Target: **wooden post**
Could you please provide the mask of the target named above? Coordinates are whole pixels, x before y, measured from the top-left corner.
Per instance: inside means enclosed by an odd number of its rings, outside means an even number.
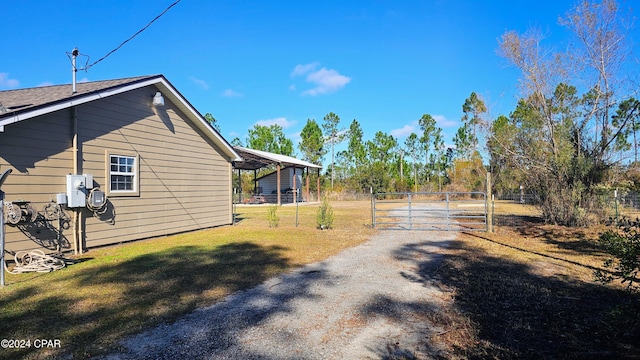
[[[306,178],[306,201],[308,202],[310,201],[309,197],[310,193],[310,180],[309,167],[307,167],[306,170],[307,175]]]
[[[281,165],[278,163],[276,167],[277,173],[277,183],[276,187],[277,191],[277,205],[280,206],[281,204]]]
[[[486,194],[486,209],[487,217],[486,221],[487,225],[487,232],[493,232],[493,222],[492,224],[493,216],[493,208],[492,203],[493,199],[492,192],[491,177],[491,173],[487,171],[486,182],[487,187]]]
[[[239,203],[241,203],[243,199],[242,193],[243,193],[242,185],[241,170],[242,169],[238,169],[238,187],[239,191],[238,196],[236,200]]]
[[[293,182],[292,188],[293,186],[293,202],[294,204],[297,203],[297,188],[296,179],[297,175],[296,171],[296,167],[294,165],[293,170],[293,179],[292,184]]]
[[[254,190],[252,195],[260,195],[259,191],[258,193],[257,182],[257,169],[254,169]]]

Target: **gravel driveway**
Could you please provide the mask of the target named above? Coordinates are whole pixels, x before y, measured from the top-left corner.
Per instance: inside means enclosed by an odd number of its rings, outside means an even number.
[[[443,300],[442,292],[430,279],[442,251],[455,236],[455,232],[389,230],[380,232],[362,245],[347,250],[322,262],[312,264],[267,281],[260,286],[233,294],[218,304],[197,310],[172,324],[160,326],[122,341],[120,351],[103,358],[108,359],[328,359],[432,358],[441,351],[437,344],[430,343],[431,335],[443,330],[431,327],[425,315],[438,310]]]

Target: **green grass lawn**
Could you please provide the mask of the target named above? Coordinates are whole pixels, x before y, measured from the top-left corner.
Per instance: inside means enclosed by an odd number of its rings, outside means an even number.
[[[55,357],[61,353],[70,353],[76,358],[85,358],[105,351],[123,337],[161,323],[171,322],[197,308],[215,303],[234,291],[250,288],[273,276],[301,265],[322,260],[345,249],[363,242],[374,233],[368,226],[370,222],[369,202],[333,202],[335,214],[334,229],[326,231],[317,230],[315,218],[318,205],[304,205],[298,207],[299,224],[296,228],[296,206],[285,206],[278,208],[279,226],[271,229],[267,218],[267,206],[239,206],[237,210],[240,220],[235,226],[227,226],[91,250],[77,258],[78,263],[52,273],[40,274],[7,275],[7,286],[0,290],[0,339],[30,339],[33,347],[19,350],[0,349],[0,359]],[[35,349],[32,342],[36,339],[60,340],[60,348]]]

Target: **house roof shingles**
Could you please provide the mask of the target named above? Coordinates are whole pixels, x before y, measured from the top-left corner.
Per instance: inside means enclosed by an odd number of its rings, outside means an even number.
[[[0,91],[0,118],[15,116],[20,113],[66,101],[125,85],[130,85],[134,83],[151,79],[162,75],[155,75],[151,76],[143,76],[111,80],[88,82],[81,82],[76,84],[76,93],[72,93],[72,85],[70,84],[48,86],[11,90]]]
[[[4,130],[4,126],[29,119],[39,115],[88,102],[134,89],[152,85],[162,92],[164,97],[173,103],[225,153],[232,162],[242,161],[242,159],[229,143],[214,129],[210,126],[202,116],[166,79],[163,75],[151,75],[110,80],[76,83],[76,92],[72,93],[72,84],[70,84],[0,91],[0,135]]]

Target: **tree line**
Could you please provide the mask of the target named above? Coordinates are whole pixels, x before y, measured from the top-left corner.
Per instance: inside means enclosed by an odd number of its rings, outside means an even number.
[[[359,120],[353,119],[347,127],[342,127],[340,117],[331,111],[319,122],[309,118],[302,130],[298,148],[304,161],[320,164],[327,155],[331,160],[322,186],[333,191],[370,192],[440,191],[444,190],[469,191],[483,190],[486,172],[493,173],[493,191],[499,193],[517,191],[521,185],[536,196],[546,222],[568,225],[586,225],[601,205],[599,194],[608,189],[621,188],[640,189],[640,165],[638,156],[640,121],[640,101],[636,99],[639,88],[637,60],[633,58],[629,27],[632,21],[615,0],[596,2],[582,0],[558,21],[573,36],[565,52],[544,45],[546,37],[538,28],[532,28],[521,34],[514,31],[506,31],[499,40],[498,55],[520,71],[520,96],[514,109],[508,114],[489,119],[486,105],[481,96],[473,92],[463,102],[459,128],[452,139],[453,147],[446,147],[442,130],[431,114],[425,113],[417,121],[419,129],[401,141],[380,130],[367,140]],[[294,156],[293,142],[285,136],[280,125],[262,126],[256,124],[245,141],[247,147]],[[346,150],[335,151],[336,146],[346,141]],[[236,137],[234,144],[242,144]]]
[[[353,119],[347,128],[342,127],[340,117],[331,111],[319,122],[314,119],[308,119],[300,134],[301,140],[297,147],[303,160],[318,164],[322,164],[326,156],[330,159],[323,182],[327,190],[354,192],[370,192],[442,191],[445,187],[454,183],[461,189],[481,190],[485,173],[479,153],[477,135],[481,117],[486,111],[486,106],[479,96],[473,92],[463,105],[462,125],[452,140],[456,148],[445,146],[442,128],[438,126],[434,117],[429,114],[423,114],[417,121],[420,131],[411,133],[402,143],[392,135],[378,130],[371,139],[366,140],[362,126],[357,119]],[[233,140],[232,144],[285,155],[294,156],[293,142],[284,135],[282,127],[276,124],[267,126],[256,124],[248,133],[245,145],[237,138]],[[336,151],[336,146],[346,142],[346,150]],[[453,166],[457,166],[457,171],[452,172]]]

